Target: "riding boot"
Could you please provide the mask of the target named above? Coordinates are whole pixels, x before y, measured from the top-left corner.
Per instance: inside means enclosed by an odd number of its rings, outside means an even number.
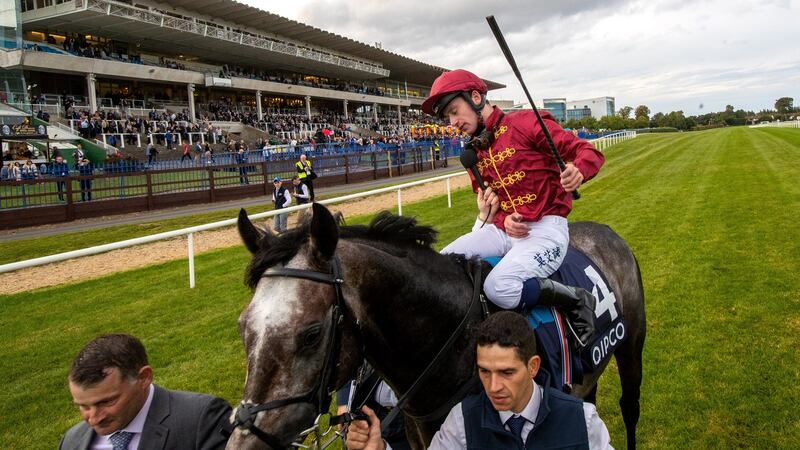
[[[595,314],[596,300],[594,296],[583,288],[567,286],[547,278],[535,278],[526,281],[523,285],[520,307],[529,307],[536,305],[557,307],[564,312],[568,320],[568,324],[580,347],[584,347],[590,343],[595,333]]]

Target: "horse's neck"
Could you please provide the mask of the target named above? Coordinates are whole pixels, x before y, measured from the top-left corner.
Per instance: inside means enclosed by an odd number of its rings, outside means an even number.
[[[372,249],[362,248],[360,252],[353,252],[348,269],[354,271],[360,305],[355,307],[361,326],[367,358],[401,396],[433,359],[463,319],[470,302],[473,288],[463,269],[452,262],[450,258],[435,254],[416,253],[412,249],[403,257]],[[473,371],[470,333],[474,328],[468,327],[449,353],[436,367],[424,391],[438,393],[410,403],[424,413],[428,402],[441,402],[456,388],[453,383],[468,377]],[[477,313],[474,322],[480,321],[479,314],[474,307],[472,313]]]

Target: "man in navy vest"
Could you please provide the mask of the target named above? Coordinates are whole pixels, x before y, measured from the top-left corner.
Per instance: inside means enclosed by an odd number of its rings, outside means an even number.
[[[609,434],[603,422],[598,416],[595,406],[547,387],[548,383],[539,384],[533,380],[539,372],[541,360],[537,354],[535,335],[524,317],[511,311],[503,311],[492,315],[480,326],[477,339],[477,369],[485,392],[466,398],[452,409],[432,441],[429,449],[445,450],[462,449],[523,449],[546,448],[573,449],[611,449]],[[364,407],[370,422],[356,421],[349,426],[346,444],[349,450],[382,450],[388,448],[380,437],[380,422],[371,409]]]

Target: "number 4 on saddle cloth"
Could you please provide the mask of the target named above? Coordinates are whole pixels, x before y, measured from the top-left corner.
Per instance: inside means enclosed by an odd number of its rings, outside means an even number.
[[[579,250],[569,247],[564,261],[557,271],[548,278],[568,286],[582,287],[596,297],[595,318],[596,333],[592,342],[576,354],[570,342],[575,337],[567,331],[564,317],[555,307],[545,306],[536,306],[527,312],[528,321],[535,332],[543,367],[548,371],[550,383],[559,390],[568,391],[568,386],[581,383],[584,373],[592,373],[610,357],[627,335],[626,326],[614,294],[609,287],[605,277],[595,263]],[[501,258],[487,258],[484,260],[494,267]]]

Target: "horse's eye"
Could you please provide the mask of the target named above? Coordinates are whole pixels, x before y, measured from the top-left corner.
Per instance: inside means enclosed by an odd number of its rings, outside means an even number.
[[[322,335],[322,325],[318,323],[311,326],[306,329],[301,333],[300,340],[302,347],[310,347],[318,343]]]

